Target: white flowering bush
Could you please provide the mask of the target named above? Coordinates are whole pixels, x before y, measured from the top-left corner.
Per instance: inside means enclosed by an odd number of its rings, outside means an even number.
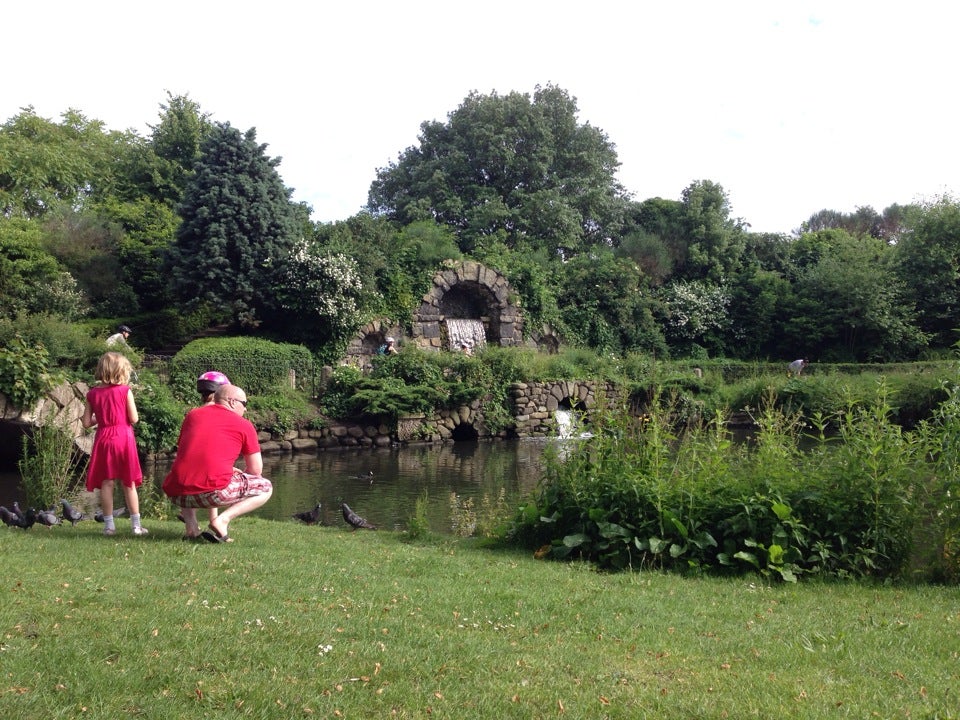
[[[671,341],[682,343],[697,343],[707,345],[715,344],[715,340],[726,330],[730,322],[728,311],[731,297],[728,288],[723,284],[717,285],[698,280],[692,281],[677,281],[665,287],[661,292],[661,299],[666,310],[665,331]]]
[[[310,320],[326,330],[330,337],[338,338],[353,332],[359,326],[364,288],[358,265],[354,259],[342,253],[328,253],[301,239],[293,247],[285,265],[279,295],[281,306],[286,310],[294,312],[300,320]]]

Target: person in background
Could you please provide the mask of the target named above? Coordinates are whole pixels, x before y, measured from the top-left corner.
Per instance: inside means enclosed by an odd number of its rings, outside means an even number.
[[[228,534],[230,522],[237,517],[257,509],[269,500],[273,490],[271,482],[262,476],[263,463],[256,428],[243,417],[247,404],[246,394],[240,387],[223,383],[215,392],[213,404],[200,406],[188,412],[182,424],[174,462],[162,485],[163,490],[173,503],[182,509],[188,537],[200,536],[212,543],[233,542]],[[220,508],[218,516],[210,522],[209,528],[201,533],[196,519],[196,508]],[[240,454],[244,457],[245,471],[234,468],[233,463]]]
[[[809,362],[805,359],[797,359],[788,364],[788,376],[795,376],[799,377],[801,375],[804,368]]]
[[[130,335],[132,331],[127,325],[118,325],[117,332],[107,338],[106,344],[111,347],[119,345],[127,345],[127,339]]]
[[[398,354],[398,350],[396,347],[396,339],[390,336],[387,336],[383,345],[378,348],[377,355]]]
[[[94,374],[99,384],[88,391],[81,423],[86,428],[97,426],[86,481],[87,491],[100,490],[101,509],[104,519],[104,535],[115,535],[114,509],[113,505],[115,482],[120,481],[131,520],[132,533],[139,536],[148,534],[148,530],[141,525],[137,489],[142,483],[142,474],[133,427],[140,419],[129,382],[132,368],[128,359],[119,352],[107,352],[100,357]]]

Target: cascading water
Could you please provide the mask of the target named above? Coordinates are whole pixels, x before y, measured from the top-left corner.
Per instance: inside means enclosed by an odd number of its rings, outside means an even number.
[[[592,432],[580,430],[584,419],[583,415],[574,410],[559,408],[554,413],[554,417],[557,429],[557,437],[562,440],[575,438],[586,439],[592,437]]]
[[[476,351],[486,344],[485,333],[483,323],[478,319],[455,318],[446,320],[449,349],[453,351],[460,351],[466,348]]]

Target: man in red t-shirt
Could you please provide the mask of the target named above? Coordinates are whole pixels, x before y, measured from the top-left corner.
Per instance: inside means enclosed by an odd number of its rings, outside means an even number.
[[[199,407],[188,412],[181,427],[176,457],[162,487],[173,503],[183,509],[182,518],[186,525],[187,538],[202,537],[213,543],[230,542],[228,526],[232,519],[261,507],[272,496],[272,483],[262,476],[263,463],[255,427],[243,417],[247,402],[246,395],[241,388],[228,384],[219,386],[214,396],[214,404]],[[209,529],[201,533],[196,517],[196,508],[226,508],[211,520]],[[234,467],[234,463],[240,454],[244,458],[246,473]]]

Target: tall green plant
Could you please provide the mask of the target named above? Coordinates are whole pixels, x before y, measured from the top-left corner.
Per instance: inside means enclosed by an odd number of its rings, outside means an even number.
[[[83,472],[88,461],[88,457],[76,449],[73,434],[63,427],[55,423],[51,413],[42,425],[36,427],[30,435],[24,435],[22,442],[22,456],[18,464],[27,505],[44,509],[51,508],[67,495]]]

